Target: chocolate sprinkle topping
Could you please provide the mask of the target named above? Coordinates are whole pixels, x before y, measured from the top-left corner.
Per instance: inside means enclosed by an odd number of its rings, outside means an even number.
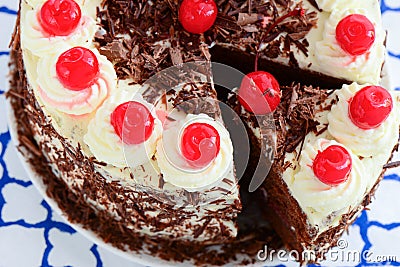
[[[200,60],[209,61],[212,56],[207,48],[216,45],[228,45],[255,54],[262,41],[266,46],[259,56],[270,58],[275,58],[279,56],[288,58],[293,66],[299,66],[290,52],[291,43],[306,55],[308,54],[308,42],[302,42],[309,31],[316,26],[317,18],[315,12],[306,11],[304,16],[285,19],[278,25],[268,32],[268,36],[264,36],[264,32],[279,19],[280,14],[285,14],[302,5],[290,0],[271,1],[267,2],[240,0],[221,0],[217,2],[219,12],[214,26],[202,35],[190,34],[183,29],[178,20],[178,14],[179,0],[161,0],[153,2],[145,0],[131,0],[117,1],[105,0],[98,12],[102,34],[96,34],[95,40],[99,45],[101,53],[114,63],[118,77],[122,79],[130,77],[137,83],[142,83],[155,73],[173,65],[179,65],[185,62]],[[280,44],[287,43],[283,48]]]

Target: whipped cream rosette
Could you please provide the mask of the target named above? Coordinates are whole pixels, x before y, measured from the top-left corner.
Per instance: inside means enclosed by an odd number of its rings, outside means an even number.
[[[385,104],[389,110],[385,111],[386,118],[380,121],[379,125],[372,126],[367,128],[361,128],[355,124],[354,119],[351,119],[351,115],[350,102],[354,99],[355,95],[363,89],[369,87],[369,85],[359,85],[355,83],[349,85],[344,85],[341,90],[335,92],[339,100],[337,104],[333,106],[327,116],[328,120],[328,131],[337,141],[342,143],[356,154],[363,157],[375,156],[382,152],[381,147],[393,147],[397,142],[399,129],[397,124],[399,113],[397,104],[395,104],[397,92],[391,92],[387,91],[388,99],[386,105],[384,100],[380,105]],[[364,110],[361,104],[353,102],[360,111],[365,114],[368,110]],[[379,92],[372,92],[377,101],[380,100]],[[369,121],[379,117],[379,114],[371,114]],[[383,94],[386,90],[380,87]],[[351,112],[358,112],[354,110]]]
[[[347,148],[336,141],[321,138],[313,142],[307,143],[303,149],[300,157],[299,166],[300,170],[294,175],[293,180],[289,185],[292,194],[296,199],[302,209],[306,214],[310,222],[314,225],[323,226],[323,220],[327,218],[330,214],[337,212],[345,212],[350,207],[355,207],[363,199],[367,186],[366,175],[364,166],[360,159]],[[342,150],[331,152],[330,158],[326,158],[321,160],[332,164],[335,167],[341,164],[340,168],[337,168],[331,178],[327,177],[330,166],[325,166],[319,167],[313,166],[316,162],[317,155],[332,146],[342,148]],[[347,168],[347,172],[340,177],[341,173],[338,173],[338,169],[344,169]],[[320,175],[322,167],[326,172]]]
[[[91,50],[83,47],[74,47],[65,51],[58,51],[58,53],[40,58],[37,65],[37,83],[38,87],[35,92],[42,102],[47,106],[61,112],[72,115],[82,115],[90,113],[97,109],[115,88],[117,77],[112,63],[103,56],[95,49]]]
[[[233,156],[233,148],[229,134],[224,126],[207,115],[203,114],[196,115],[188,114],[184,120],[174,122],[170,124],[168,128],[164,130],[163,138],[157,145],[156,159],[164,180],[178,187],[184,188],[188,191],[195,191],[210,188],[220,182],[232,168]]]
[[[381,19],[377,7],[373,6],[360,8],[353,4],[353,1],[347,1],[339,8],[334,8],[330,14],[328,19],[324,22],[322,40],[317,42],[315,45],[316,62],[323,70],[327,74],[353,81],[361,83],[379,83],[382,58],[384,58],[385,52],[384,41],[386,37],[386,32],[377,25],[381,25]],[[378,0],[374,4],[379,5]],[[328,3],[323,4],[330,6]]]
[[[26,12],[25,17],[21,24],[21,30],[25,33],[21,37],[22,47],[28,50],[36,56],[41,57],[75,46],[81,46],[88,47],[92,46],[92,41],[96,32],[100,27],[96,25],[95,14],[89,11],[93,8],[87,7],[91,1],[86,1],[63,0],[49,0],[47,1],[28,1],[27,5],[32,9]]]
[[[143,87],[137,84],[131,85],[126,81],[120,81],[116,90],[104,103],[98,110],[96,114],[89,124],[87,133],[84,137],[84,142],[89,146],[90,150],[97,159],[113,166],[122,168],[126,167],[130,167],[134,168],[149,161],[155,153],[157,141],[161,137],[162,131],[162,125],[156,114],[154,106],[143,99],[142,95],[138,91]]]

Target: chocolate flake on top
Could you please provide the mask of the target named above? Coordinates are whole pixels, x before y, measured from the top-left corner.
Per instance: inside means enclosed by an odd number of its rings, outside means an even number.
[[[301,3],[295,4],[294,1],[270,1],[266,2],[256,1],[225,1],[223,0],[218,2],[220,9],[225,11],[218,15],[217,22],[222,20],[226,23],[217,23],[217,26],[212,33],[207,32],[206,37],[209,43],[216,42],[222,45],[226,44],[253,53],[257,53],[257,48],[261,43],[266,44],[264,55],[268,57],[271,51],[278,51],[278,55],[284,57],[289,57],[288,49],[282,49],[281,45],[288,37],[292,37],[287,41],[302,40],[311,29],[316,26],[317,19],[316,12],[306,10],[304,16],[287,18],[271,29],[269,29],[281,16],[301,7]],[[240,29],[231,25],[235,22]],[[268,31],[268,36],[263,36],[266,31]],[[306,45],[300,50],[307,50]],[[277,40],[276,43],[271,41]],[[277,39],[278,36],[283,37]]]
[[[320,124],[315,119],[315,114],[322,109],[322,106],[329,95],[327,91],[316,88],[304,86],[300,86],[300,84],[296,84],[291,87],[282,88],[282,96],[281,103],[278,107],[274,115],[278,134],[277,141],[277,155],[280,160],[284,158],[285,154],[293,152],[299,144],[301,144],[307,134],[312,131],[317,131],[316,127]]]
[[[97,34],[95,39],[101,47],[100,52],[113,62],[119,79],[131,78],[138,83],[142,83],[154,74],[173,65],[178,65],[190,61],[206,60],[208,57],[208,52],[203,45],[201,50],[199,48],[203,42],[200,37],[194,38],[189,34],[182,30],[177,18],[178,12],[178,1],[173,1],[165,0],[152,2],[145,0],[117,1],[105,0],[102,9],[98,11],[98,15],[102,29],[101,34]],[[117,46],[115,43],[123,44]],[[121,51],[114,51],[117,49]]]
[[[221,46],[228,45],[255,54],[262,43],[264,47],[259,55],[269,58],[284,57],[289,58],[291,65],[298,65],[290,51],[292,45],[307,56],[308,50],[308,44],[304,38],[311,29],[316,26],[317,19],[316,12],[306,10],[304,16],[298,16],[287,18],[271,29],[269,29],[282,14],[286,14],[297,8],[301,8],[301,3],[296,4],[290,0],[270,1],[266,2],[242,0],[223,0],[217,1],[219,11],[214,26],[208,31],[201,35],[191,34],[183,30],[178,19],[179,0],[161,0],[157,1],[137,0],[114,1],[110,0],[105,0],[98,14],[103,31],[97,33],[95,39],[99,44],[101,53],[114,63],[119,79],[131,78],[138,83],[142,83],[154,74],[173,65],[179,65],[185,62],[196,61],[209,61],[211,57],[209,48],[216,44]],[[268,29],[268,36],[263,36]]]

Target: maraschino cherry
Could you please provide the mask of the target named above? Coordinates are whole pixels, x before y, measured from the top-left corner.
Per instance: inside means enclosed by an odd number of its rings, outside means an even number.
[[[198,34],[203,33],[212,27],[216,19],[218,10],[216,4],[213,0],[183,0],[179,10],[179,20],[185,30],[191,33]]]
[[[263,71],[256,71],[248,74],[242,79],[241,85],[238,91],[239,101],[241,104],[247,111],[252,112],[257,115],[261,115],[266,114],[272,112],[276,109],[280,102],[281,95],[279,83],[277,81],[274,76],[267,72]]]
[[[43,5],[40,11],[39,16],[39,22],[45,32],[51,35],[56,36],[67,36],[76,29],[78,25],[81,18],[81,10],[78,4],[73,0],[47,0]]]
[[[357,92],[349,101],[349,116],[352,122],[358,127],[362,129],[371,129],[379,127],[388,117],[393,107],[393,103],[392,98],[389,92],[385,89],[379,86],[366,86]]]
[[[130,101],[119,105],[114,110],[111,115],[111,123],[116,133],[121,139],[124,143],[129,145],[140,144],[146,141],[151,135],[153,131],[154,127],[154,118],[147,107],[140,103],[136,101]]]
[[[319,151],[317,155],[314,160],[312,168],[315,175],[319,180],[325,184],[332,186],[335,186],[340,184],[347,180],[352,167],[352,161],[351,157],[349,153],[344,147],[337,145],[332,145],[323,150],[324,151]]]
[[[373,25],[369,19],[365,16],[360,14],[353,14],[347,16],[341,20],[338,24],[336,28],[336,39],[343,50],[344,50],[351,55],[356,56],[364,54],[368,51],[373,44],[375,39],[375,29]]]
[[[78,91],[85,89],[92,85],[96,80],[99,73],[99,64],[96,55],[90,50],[86,48],[82,47],[75,47],[66,51],[60,55],[56,64],[56,70],[57,76],[60,82],[67,88],[71,90]]]
[[[205,167],[214,160],[217,156],[219,152],[220,148],[220,136],[217,130],[213,126],[206,123],[192,123],[185,128],[182,135],[180,148],[183,156],[190,164],[196,167]]]

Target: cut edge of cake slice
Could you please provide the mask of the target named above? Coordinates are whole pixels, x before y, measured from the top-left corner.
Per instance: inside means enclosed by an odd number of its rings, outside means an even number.
[[[300,256],[298,260],[304,263],[320,261],[331,247],[337,246],[342,235],[371,201],[380,181],[383,177],[386,167],[398,145],[400,120],[398,113],[400,106],[400,94],[395,91],[388,91],[382,87],[369,85],[360,85],[353,83],[338,90],[322,92],[305,87],[297,86],[284,100],[276,114],[278,121],[286,121],[283,125],[277,124],[278,142],[278,154],[270,172],[261,189],[265,193],[267,206],[264,213],[282,239],[287,248],[296,250]],[[353,123],[361,120],[349,115],[357,111],[356,105],[362,105],[357,108],[363,112],[363,104],[353,99],[367,88],[378,88],[382,91],[373,94],[379,98],[382,93],[391,98],[387,106],[393,105],[390,112],[380,125],[363,129]],[[338,172],[330,177],[320,173],[332,171],[329,167],[344,160],[343,155],[338,158],[329,158],[324,160],[332,160],[331,165],[318,165],[322,154],[331,147],[339,147],[348,152],[351,168],[346,177]],[[303,105],[291,109],[292,102],[301,102]],[[293,131],[298,133],[300,141],[294,142]],[[307,95],[306,91],[313,92],[313,96]]]

